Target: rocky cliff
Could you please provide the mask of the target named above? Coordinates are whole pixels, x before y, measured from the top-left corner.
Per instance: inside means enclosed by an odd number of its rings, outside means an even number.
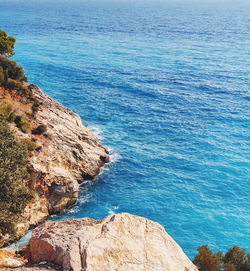
[[[141,217],[136,216],[125,213],[111,215],[101,220],[93,220],[88,218],[73,220],[69,220],[44,224],[35,229],[31,240],[26,250],[26,255],[30,263],[48,262],[57,264],[65,270],[76,271],[146,271],[197,271],[197,269],[187,257],[182,250],[171,237],[167,234],[162,226],[154,222]]]
[[[84,180],[92,180],[99,173],[102,166],[109,161],[109,155],[107,149],[100,144],[94,134],[82,125],[80,117],[71,111],[47,96],[36,85],[29,85],[29,89],[32,93],[32,98],[27,99],[15,92],[9,92],[0,87],[0,104],[11,104],[15,119],[26,125],[20,128],[15,121],[8,124],[20,141],[32,143],[29,162],[29,176],[26,180],[22,180],[26,187],[31,191],[32,199],[28,204],[15,226],[16,230],[15,235],[7,234],[0,236],[0,246],[21,237],[30,228],[44,221],[49,215],[62,212],[77,200],[79,187]],[[186,256],[181,249],[159,224],[143,218],[124,213],[123,214],[111,215],[101,220],[95,220],[86,218],[73,220],[46,223],[34,229],[32,238],[25,252],[26,259],[12,252],[0,250],[0,269],[5,270],[18,266],[15,270],[25,271],[32,270],[107,271],[198,271],[192,263]],[[33,132],[40,126],[46,127],[42,133]]]
[[[51,214],[62,212],[76,201],[78,196],[79,185],[86,179],[92,179],[99,173],[100,169],[105,163],[109,161],[109,157],[107,149],[101,145],[95,135],[82,125],[80,117],[71,111],[47,96],[36,85],[30,85],[29,88],[32,92],[33,98],[33,102],[24,102],[17,95],[16,97],[3,90],[0,94],[0,103],[8,103],[12,105],[14,114],[22,116],[29,125],[29,130],[24,133],[13,124],[12,128],[17,137],[22,140],[28,140],[34,143],[36,147],[30,158],[30,166],[29,168],[30,176],[26,181],[27,185],[32,192],[33,199],[28,205],[22,215],[21,222],[16,225],[17,231],[15,236],[6,235],[0,239],[0,245],[17,238],[23,235],[30,227],[44,221]],[[46,133],[41,134],[31,132],[41,124],[47,127]],[[34,114],[34,100],[37,107]]]

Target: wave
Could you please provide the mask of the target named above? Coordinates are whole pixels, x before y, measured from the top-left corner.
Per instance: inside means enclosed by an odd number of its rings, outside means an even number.
[[[113,214],[117,213],[120,207],[118,206],[111,206],[113,207],[109,207],[108,210],[108,214],[111,215],[109,214]]]
[[[115,152],[114,151],[112,148],[108,148],[108,150],[110,154],[110,163],[114,163],[120,160],[122,157],[119,153]]]
[[[102,133],[103,133],[102,129],[100,127],[94,126],[89,126],[88,128],[98,139],[98,140],[102,141],[103,139]]]

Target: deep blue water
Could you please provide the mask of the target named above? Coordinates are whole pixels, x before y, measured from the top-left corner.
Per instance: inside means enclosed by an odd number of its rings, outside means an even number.
[[[250,185],[249,181],[250,139],[250,5],[248,1],[219,3],[203,1],[192,2],[162,1],[49,1],[14,1],[0,0],[0,28],[17,38],[15,59],[24,66],[30,82],[36,83],[48,94],[81,115],[85,124],[102,136],[102,142],[112,150],[112,162],[92,186],[83,187],[79,202],[60,218],[88,217],[101,218],[113,212],[128,212],[143,216],[161,223],[172,237],[178,242],[189,256],[193,258],[197,245],[208,244],[213,249],[225,250],[235,244],[250,249]]]

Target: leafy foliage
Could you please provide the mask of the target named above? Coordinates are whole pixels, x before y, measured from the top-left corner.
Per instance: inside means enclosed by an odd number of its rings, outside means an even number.
[[[205,246],[201,246],[197,249],[199,253],[195,256],[194,260],[194,264],[198,267],[200,271],[220,271],[221,269],[221,253],[213,253],[212,250],[209,249],[207,245],[203,245]]]
[[[0,31],[0,55],[3,55],[7,57],[10,57],[14,55],[14,46],[16,41],[14,37],[8,36],[7,33],[1,30]]]
[[[5,120],[9,122],[15,122],[17,128],[18,127],[23,133],[27,133],[30,129],[30,125],[27,120],[20,116],[16,116],[14,112],[12,111],[13,109],[12,105],[7,103],[0,103],[0,116],[2,120]]]
[[[35,134],[40,135],[46,132],[47,130],[47,126],[42,124],[43,125],[40,125],[32,131],[32,134]]]
[[[36,147],[35,143],[30,140],[19,141],[10,129],[10,122],[14,122],[18,128],[24,132],[26,132],[30,129],[28,121],[20,116],[16,116],[11,105],[7,103],[0,103],[0,240],[4,234],[9,234],[15,238],[16,226],[22,219],[22,214],[28,203],[32,198],[30,191],[25,184],[25,179],[29,177],[28,171],[29,163],[29,156]],[[0,30],[0,87],[3,87],[14,93],[15,97],[21,97],[22,101],[32,101],[32,91],[27,87],[25,83],[27,80],[23,68],[14,61],[8,58],[14,55],[14,50],[15,38],[7,36],[6,32]]]
[[[27,81],[27,79],[25,75],[23,67],[20,66],[14,61],[8,58],[14,55],[14,49],[15,39],[12,37],[8,37],[8,36],[5,31],[0,30],[0,86],[2,86],[10,90],[16,90],[21,94],[26,97],[27,97],[31,98],[32,94],[28,87],[23,84]]]
[[[0,236],[7,233],[10,234],[15,234],[15,226],[20,219],[22,213],[27,205],[27,203],[31,200],[31,196],[29,191],[24,184],[23,181],[28,175],[28,170],[29,160],[28,152],[26,144],[21,142],[17,139],[9,128],[9,124],[5,120],[1,115],[0,120],[0,211],[1,209],[0,218]]]
[[[213,253],[213,251],[209,249],[207,245],[205,245],[198,247],[198,253],[194,259],[194,264],[198,267],[199,271],[250,271],[250,254],[246,254],[244,249],[239,248],[238,246],[234,246],[227,251],[224,256],[221,252],[215,253]]]
[[[245,251],[245,249],[242,249],[237,246],[233,246],[233,248],[231,248],[228,250],[223,258],[223,261],[225,265],[233,265],[236,269],[234,270],[241,271],[250,271],[250,254],[246,254]]]
[[[4,78],[3,82],[7,83],[9,79],[21,82],[23,81],[27,81],[27,79],[25,76],[23,67],[17,65],[17,64],[15,61],[11,60],[4,56],[0,56],[0,66],[2,69],[2,71],[0,71],[1,77],[5,77]]]
[[[3,67],[0,66],[0,86],[4,83],[5,79],[5,77]]]
[[[5,103],[1,103],[0,106],[0,114],[1,118],[0,120],[6,119],[10,119],[9,118],[12,112],[13,108],[11,104]]]
[[[26,120],[20,116],[16,116],[15,120],[14,120],[16,124],[16,125],[23,133],[27,133],[29,131],[30,127],[30,126],[27,120]]]
[[[36,150],[37,146],[35,142],[28,138],[26,139],[22,139],[22,142],[25,143],[26,146],[29,152],[31,152],[35,150]]]

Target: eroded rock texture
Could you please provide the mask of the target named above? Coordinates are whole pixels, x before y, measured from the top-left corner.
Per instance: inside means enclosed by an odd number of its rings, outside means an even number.
[[[28,258],[31,263],[36,263],[44,261],[51,262],[63,267],[64,270],[83,271],[96,271],[100,270],[105,271],[197,271],[196,268],[176,243],[165,231],[161,225],[141,217],[136,216],[125,213],[111,215],[99,221],[86,218],[75,220],[69,220],[51,223],[47,223],[35,229],[26,252]]]
[[[20,140],[30,140],[36,144],[36,149],[32,154],[30,161],[30,177],[25,181],[32,192],[33,199],[26,208],[21,220],[16,226],[16,232],[14,236],[6,235],[0,237],[0,247],[4,244],[17,239],[23,235],[29,228],[45,220],[49,215],[61,212],[77,201],[79,186],[86,179],[92,180],[99,173],[100,169],[105,163],[109,161],[109,157],[107,149],[101,145],[95,135],[82,125],[80,117],[67,108],[52,99],[45,94],[35,85],[29,85],[33,93],[33,98],[39,106],[35,115],[32,109],[32,104],[20,102],[17,98],[6,95],[0,100],[0,103],[11,103],[15,114],[20,115],[29,123],[31,130],[41,125],[45,125],[47,128],[46,132],[39,134],[30,132],[24,133],[12,124],[14,132]]]

